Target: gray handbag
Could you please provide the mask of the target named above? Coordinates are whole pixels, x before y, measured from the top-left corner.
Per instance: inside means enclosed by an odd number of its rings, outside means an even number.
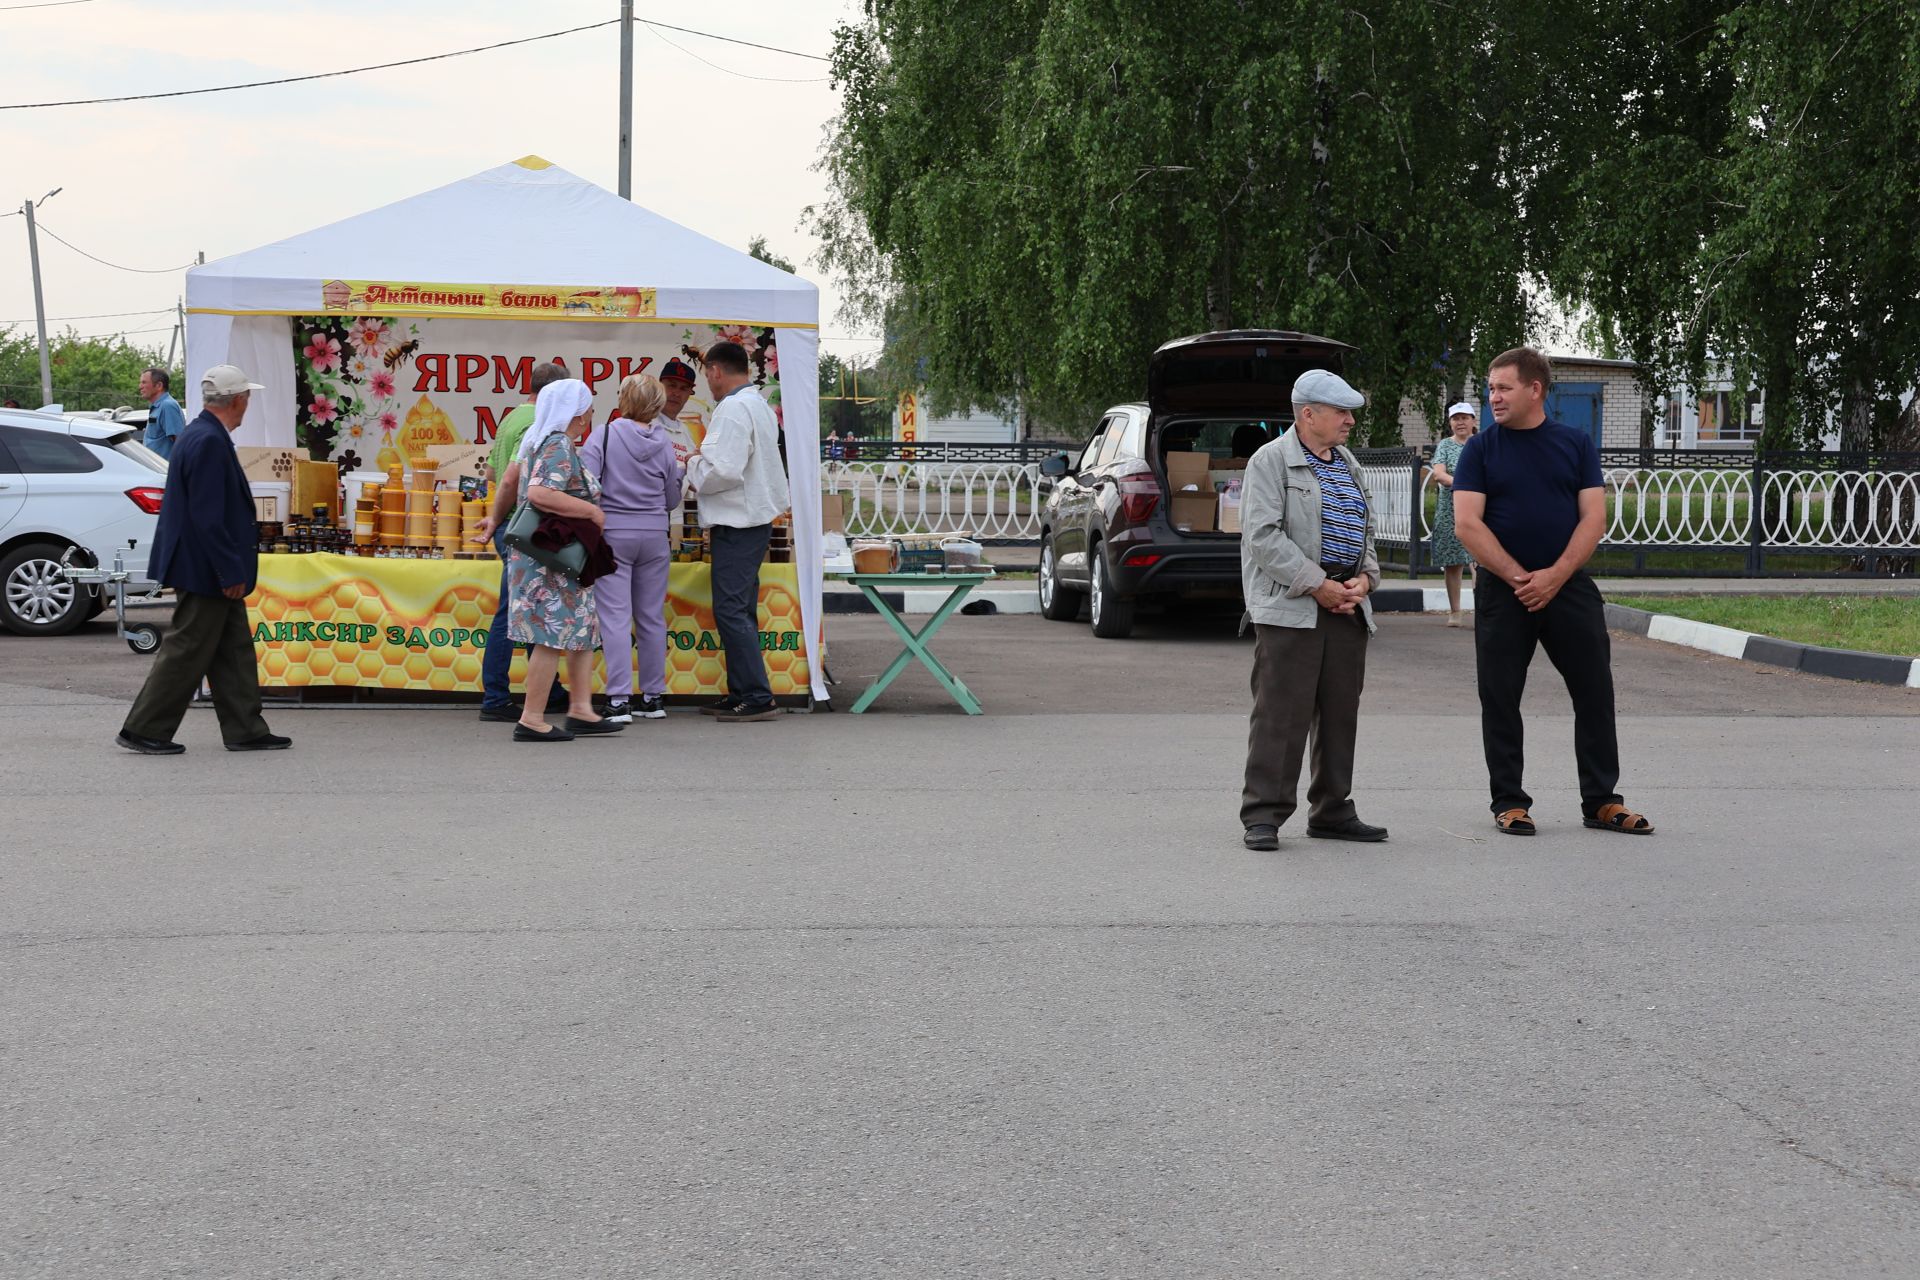
[[[556,552],[535,545],[533,538],[543,516],[528,501],[521,501],[502,533],[502,541],[506,546],[519,550],[540,564],[577,581],[583,574],[587,558],[587,548],[577,537]]]

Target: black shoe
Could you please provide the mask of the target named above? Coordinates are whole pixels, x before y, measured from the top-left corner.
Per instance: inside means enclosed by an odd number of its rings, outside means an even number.
[[[774,702],[760,703],[746,703],[742,702],[714,714],[717,721],[730,724],[755,722],[771,720],[781,715],[781,710]]]
[[[483,705],[479,713],[479,719],[484,722],[501,723],[518,723],[522,715],[522,709],[518,704],[509,703],[498,706]]]
[[[1273,851],[1279,849],[1278,827],[1270,824],[1255,824],[1246,827],[1243,836],[1243,843],[1249,850],[1260,851]]]
[[[1367,824],[1355,816],[1340,823],[1327,826],[1308,825],[1307,832],[1310,837],[1316,838],[1373,843],[1387,840],[1389,834],[1386,828]]]
[[[287,749],[292,745],[289,737],[268,733],[243,742],[225,744],[227,751],[266,751]]]
[[[604,710],[603,717],[606,721],[622,725],[631,723],[633,716],[632,707],[628,699],[621,698],[610,701]]]
[[[652,719],[665,718],[667,714],[660,696],[647,696],[642,698],[634,710],[634,714],[639,718]]]
[[[701,707],[700,712],[705,715],[716,716],[735,710],[740,704],[739,700],[731,696],[727,696]]]
[[[616,722],[608,718],[590,721],[582,720],[568,716],[565,722],[566,731],[574,737],[616,734],[624,730],[625,724]]]
[[[525,724],[516,724],[513,735],[513,741],[531,743],[553,743],[573,741],[573,734],[556,726],[549,725],[544,733],[530,729]]]
[[[133,734],[123,730],[116,736],[115,743],[125,749],[143,754],[156,755],[172,755],[183,754],[185,750],[184,746],[173,741],[149,738]]]

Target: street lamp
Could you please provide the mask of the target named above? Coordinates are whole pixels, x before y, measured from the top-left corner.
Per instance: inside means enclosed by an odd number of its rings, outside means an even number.
[[[52,404],[52,398],[49,345],[38,254],[35,209],[61,192],[64,187],[56,187],[38,200],[25,201],[21,210],[26,218],[38,339],[39,365],[42,389],[42,405]]]

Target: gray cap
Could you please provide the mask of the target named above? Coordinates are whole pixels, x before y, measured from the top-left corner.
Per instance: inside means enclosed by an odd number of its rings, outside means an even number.
[[[1325,369],[1312,369],[1299,376],[1292,389],[1291,400],[1295,406],[1316,404],[1351,410],[1361,408],[1365,403],[1364,397],[1339,376]]]

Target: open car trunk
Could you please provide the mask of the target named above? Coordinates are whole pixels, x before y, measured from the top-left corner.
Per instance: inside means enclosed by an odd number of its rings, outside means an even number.
[[[1291,390],[1299,375],[1315,367],[1341,373],[1349,346],[1327,338],[1285,331],[1246,330],[1206,334],[1172,341],[1157,349],[1148,366],[1149,456],[1165,480],[1171,523],[1184,536],[1238,539],[1238,481],[1254,451],[1282,435],[1292,423]]]

